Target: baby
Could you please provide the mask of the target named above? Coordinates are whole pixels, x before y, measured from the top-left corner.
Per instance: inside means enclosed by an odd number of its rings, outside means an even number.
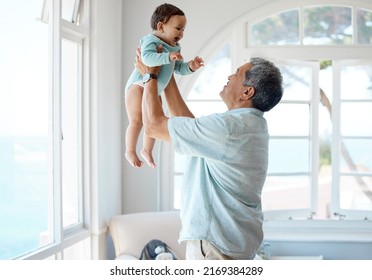
[[[151,19],[151,23],[152,33],[147,35],[140,40],[141,56],[143,63],[149,66],[162,66],[159,76],[147,74],[143,76],[135,69],[129,78],[125,88],[125,103],[129,121],[129,124],[126,131],[126,150],[125,155],[130,164],[135,167],[140,167],[144,164],[139,158],[136,152],[137,141],[142,128],[142,107],[143,85],[151,79],[158,79],[158,91],[159,95],[167,86],[174,72],[183,75],[191,74],[204,65],[203,59],[196,57],[192,60],[188,62],[184,62],[180,52],[181,48],[179,42],[182,38],[186,23],[186,17],[182,10],[170,4],[162,4],[156,8]],[[144,132],[143,145],[141,155],[150,167],[155,168],[156,166],[153,159],[152,152],[155,143],[155,139],[148,137]],[[157,53],[157,47],[162,45],[162,53]]]

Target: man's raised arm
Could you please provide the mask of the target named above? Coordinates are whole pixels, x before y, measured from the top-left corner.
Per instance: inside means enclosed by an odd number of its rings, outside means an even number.
[[[166,100],[169,110],[170,114],[173,116],[182,116],[194,118],[194,116],[186,104],[180,93],[174,77],[175,76],[172,76],[169,83],[168,84],[164,91]]]
[[[143,95],[142,106],[143,123],[146,134],[150,137],[170,142],[170,137],[168,129],[168,119],[165,115],[160,101],[158,95],[158,80],[153,78],[145,83]],[[160,71],[154,68],[161,68],[157,67],[150,68],[150,66],[146,72],[157,75]]]

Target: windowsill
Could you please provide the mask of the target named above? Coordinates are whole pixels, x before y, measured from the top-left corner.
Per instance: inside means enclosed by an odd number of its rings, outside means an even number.
[[[34,260],[42,260],[47,258],[55,254],[59,253],[70,246],[71,246],[85,239],[90,237],[91,234],[89,230],[85,229],[81,229],[81,230],[65,238],[65,240],[58,244],[51,244],[47,246],[40,248],[40,249],[23,256],[17,259]]]
[[[348,220],[284,220],[280,221],[265,221],[263,226],[264,230],[264,239],[268,241],[292,241],[296,242],[300,241],[305,242],[372,242],[372,221],[368,220],[364,221]]]

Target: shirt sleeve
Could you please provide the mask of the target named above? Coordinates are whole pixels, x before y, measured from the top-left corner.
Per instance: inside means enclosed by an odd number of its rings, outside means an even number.
[[[178,61],[176,61],[175,66],[175,73],[181,75],[186,75],[194,73],[190,68],[188,62]]]
[[[216,114],[199,118],[175,117],[171,117],[168,123],[168,127],[174,149],[178,153],[192,156],[196,156],[214,159],[220,159],[223,157],[226,150],[226,140],[228,136],[228,131],[222,118],[221,118]]]

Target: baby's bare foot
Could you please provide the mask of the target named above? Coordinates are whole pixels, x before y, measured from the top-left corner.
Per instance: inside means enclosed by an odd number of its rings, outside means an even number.
[[[125,155],[126,158],[130,164],[134,167],[142,167],[144,163],[139,158],[135,152],[126,152]]]
[[[153,159],[152,154],[147,152],[145,149],[142,149],[141,151],[141,155],[145,160],[148,165],[152,168],[155,168],[156,166]]]

